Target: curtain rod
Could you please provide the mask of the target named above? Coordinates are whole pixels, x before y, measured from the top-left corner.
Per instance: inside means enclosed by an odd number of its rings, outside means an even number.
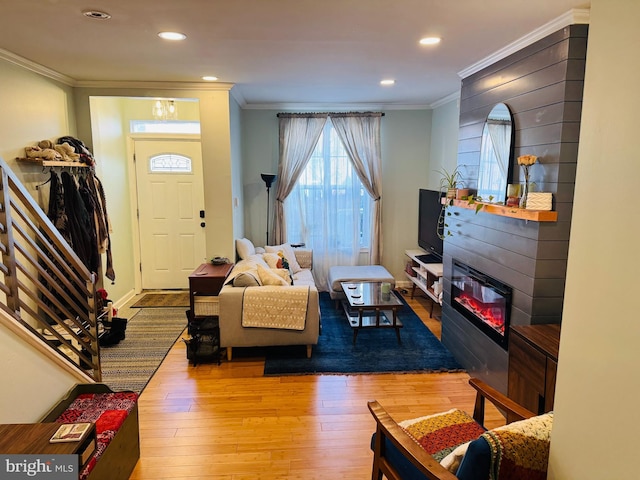
[[[385,116],[385,112],[320,112],[298,113],[291,113],[283,112],[277,114],[277,118],[319,118],[328,116],[329,117],[333,116],[336,117],[366,117]]]

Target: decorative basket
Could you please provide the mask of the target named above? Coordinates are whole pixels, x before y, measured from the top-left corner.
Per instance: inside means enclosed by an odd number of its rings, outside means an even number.
[[[194,316],[219,316],[219,298],[216,296],[194,296]]]
[[[543,210],[548,211],[552,210],[552,193],[548,192],[531,192],[527,194],[526,207],[527,210]]]

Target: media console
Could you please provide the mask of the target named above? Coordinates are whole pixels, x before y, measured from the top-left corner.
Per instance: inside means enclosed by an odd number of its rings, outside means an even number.
[[[433,307],[436,303],[441,305],[440,296],[442,289],[443,266],[440,259],[435,255],[429,254],[423,250],[406,250],[405,255],[411,260],[405,273],[407,277],[412,283],[412,287],[411,298],[413,298],[415,293],[416,287],[423,291],[432,302],[430,316],[433,312]],[[439,284],[434,291],[434,283]]]

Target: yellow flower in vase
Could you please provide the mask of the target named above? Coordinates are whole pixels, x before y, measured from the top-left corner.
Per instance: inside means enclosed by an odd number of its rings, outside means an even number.
[[[522,155],[517,158],[518,164],[523,167],[524,173],[525,182],[523,191],[520,203],[520,208],[526,208],[528,192],[529,190],[529,169],[537,160],[537,156],[533,155]]]

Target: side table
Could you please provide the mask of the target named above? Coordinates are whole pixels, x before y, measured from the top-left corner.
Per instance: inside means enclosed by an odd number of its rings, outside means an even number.
[[[213,361],[220,361],[219,307],[219,303],[217,297],[234,265],[232,264],[215,265],[208,263],[200,265],[189,277],[190,295],[190,309],[187,313],[188,317],[188,332],[191,337],[187,342],[187,359],[193,362],[194,367],[198,362]]]
[[[196,312],[195,307],[196,296],[217,296],[222,288],[234,265],[232,264],[214,265],[210,263],[206,263],[200,265],[189,277],[190,303],[190,308],[192,315],[197,316],[199,312]]]

